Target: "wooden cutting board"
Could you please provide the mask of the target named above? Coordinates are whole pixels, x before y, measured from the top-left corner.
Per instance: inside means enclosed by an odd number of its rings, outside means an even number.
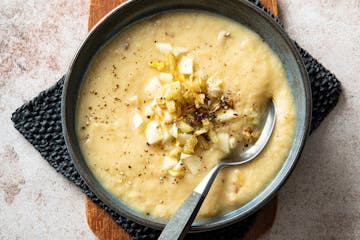
[[[96,236],[101,240],[130,240],[131,238],[103,209],[94,203],[88,198],[86,197],[85,201],[87,222],[89,226]],[[253,226],[244,239],[245,240],[253,240],[257,239],[269,229],[270,229],[275,219],[277,204],[277,196],[260,211]],[[90,30],[104,15],[124,1],[125,0],[90,0],[88,28]],[[268,9],[272,11],[276,17],[278,14],[277,0],[260,0]]]

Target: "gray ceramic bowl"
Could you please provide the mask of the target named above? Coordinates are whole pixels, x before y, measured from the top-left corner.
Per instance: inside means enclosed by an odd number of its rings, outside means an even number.
[[[94,176],[88,167],[81,153],[75,132],[75,114],[80,85],[90,63],[92,59],[103,45],[127,26],[141,19],[166,11],[179,10],[202,10],[225,16],[247,26],[261,36],[279,56],[286,70],[288,79],[294,95],[297,115],[296,122],[296,131],[290,152],[282,167],[276,176],[261,193],[246,204],[226,214],[217,217],[195,221],[191,230],[193,232],[206,231],[220,228],[240,220],[259,209],[274,196],[291,172],[295,165],[303,147],[308,133],[311,115],[311,101],[308,77],[301,60],[293,43],[285,32],[267,15],[255,6],[247,1],[231,0],[224,1],[216,0],[159,0],[155,1],[143,0],[133,0],[116,8],[97,24],[80,47],[69,69],[63,90],[62,109],[62,121],[64,134],[67,146],[75,165],[86,183],[99,198],[119,214],[143,225],[157,229],[162,229],[166,221],[150,217],[135,211],[104,189]]]

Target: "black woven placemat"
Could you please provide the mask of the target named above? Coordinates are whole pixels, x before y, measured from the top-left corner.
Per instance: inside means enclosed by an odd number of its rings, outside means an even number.
[[[12,120],[16,128],[40,153],[57,171],[66,177],[76,185],[89,197],[108,212],[116,222],[122,226],[135,240],[140,239],[156,239],[159,233],[159,231],[137,224],[117,214],[95,196],[81,178],[74,166],[68,153],[62,133],[60,108],[61,102],[61,97],[64,78],[63,76],[54,86],[49,89],[42,92],[36,97],[16,110],[12,115]],[[335,76],[322,66],[322,65],[303,49],[297,46],[300,53],[303,59],[310,78],[313,101],[313,105],[311,131],[318,127],[322,121],[334,107],[338,100],[341,90],[340,83]],[[194,240],[214,239],[218,240],[225,239],[223,240],[241,239],[247,232],[256,218],[256,213],[243,221],[222,229],[210,232],[198,234],[193,234],[188,237]],[[262,6],[259,1],[249,0],[273,17],[276,22],[282,26],[281,22]]]

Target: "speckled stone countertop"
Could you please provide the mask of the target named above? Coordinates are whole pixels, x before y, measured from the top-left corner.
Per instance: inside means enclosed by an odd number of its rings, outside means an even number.
[[[40,155],[13,127],[10,117],[12,112],[18,107],[55,83],[65,71],[74,53],[87,31],[88,0],[0,0],[0,7],[0,239],[96,239],[87,225],[85,217],[84,200],[82,193],[62,176],[56,173]],[[279,207],[274,227],[261,239],[360,239],[360,71],[360,0],[279,0],[281,18],[291,36],[328,68],[332,70],[342,82],[344,92],[337,107],[310,138],[302,156],[293,174],[279,193]]]

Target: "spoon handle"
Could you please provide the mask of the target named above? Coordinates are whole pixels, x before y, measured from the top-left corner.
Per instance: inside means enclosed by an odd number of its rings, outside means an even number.
[[[174,240],[179,239],[177,240],[183,239],[197,214],[200,207],[205,197],[204,197],[199,193],[193,191],[182,204],[178,209],[173,217],[169,221],[158,239],[159,240],[168,240],[172,239]]]
[[[162,232],[158,240],[180,240],[184,238],[191,225],[197,214],[209,190],[211,185],[216,177],[217,173],[225,166],[221,164],[218,164],[211,170],[195,189],[186,199],[178,209],[169,221]]]

